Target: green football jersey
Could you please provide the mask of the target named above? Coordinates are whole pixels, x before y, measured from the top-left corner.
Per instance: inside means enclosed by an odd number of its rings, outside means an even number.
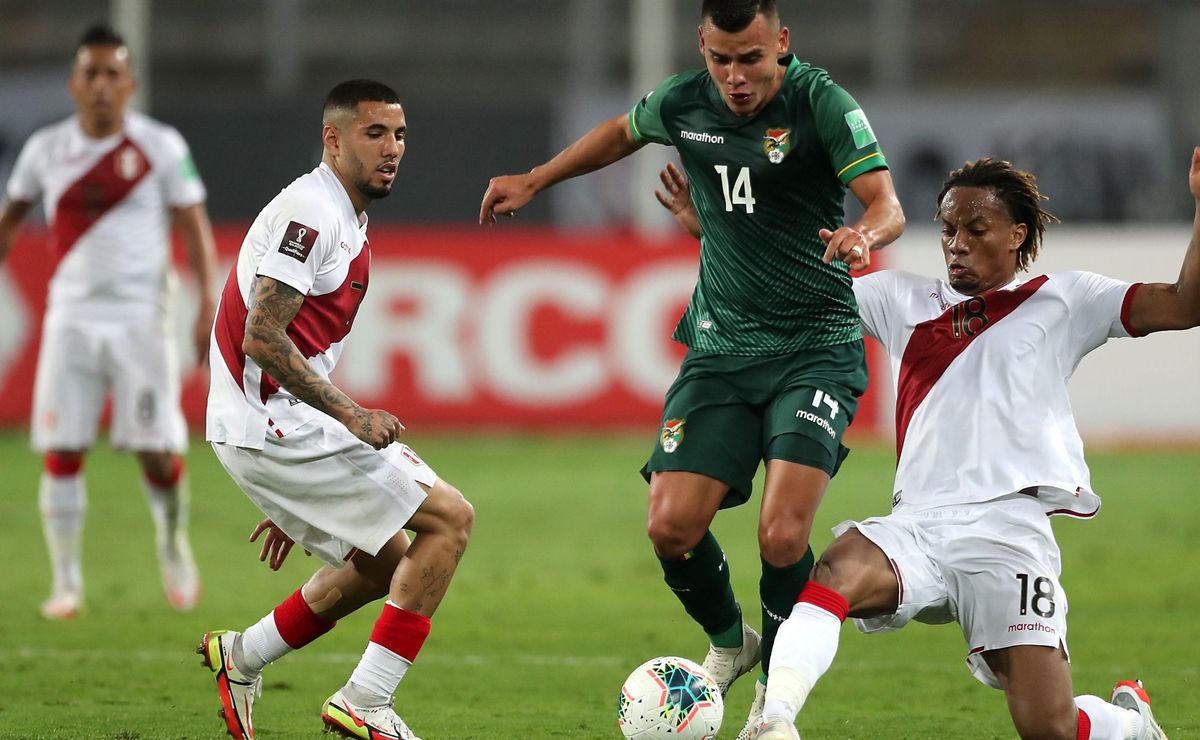
[[[753,117],[738,117],[728,108],[705,68],[669,77],[634,107],[628,116],[634,140],[674,146],[680,154],[703,233],[698,280],[690,302],[673,335],[676,340],[695,350],[737,355],[768,355],[845,343],[862,337],[847,264],[836,260],[828,266],[820,261],[826,247],[817,234],[820,228],[836,229],[843,224],[846,185],[860,174],[888,167],[865,115],[854,99],[823,71],[788,55],[780,60],[787,72],[779,92]]]

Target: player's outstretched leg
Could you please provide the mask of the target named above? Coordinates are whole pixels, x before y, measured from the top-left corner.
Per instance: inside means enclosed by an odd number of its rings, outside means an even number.
[[[362,740],[380,740],[384,739],[409,740],[420,740],[396,713],[391,704],[372,707],[357,706],[347,698],[342,690],[338,690],[325,703],[322,709],[321,717],[326,726],[327,731]]]
[[[252,740],[254,736],[252,721],[252,708],[255,698],[261,694],[261,673],[247,673],[239,669],[233,658],[235,641],[240,641],[242,637],[240,632],[219,630],[205,633],[196,652],[202,656],[202,662],[214,675],[221,703],[219,712],[231,737],[235,740]]]
[[[1140,717],[1142,724],[1142,730],[1137,740],[1167,740],[1167,736],[1155,720],[1151,708],[1150,700],[1140,680],[1128,680],[1119,682],[1114,688],[1111,699],[1113,705],[1136,712]]]

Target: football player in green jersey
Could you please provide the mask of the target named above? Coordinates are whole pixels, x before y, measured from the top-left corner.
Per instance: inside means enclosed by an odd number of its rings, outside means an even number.
[[[840,443],[866,385],[865,352],[848,270],[866,268],[872,251],[897,239],[905,222],[883,154],[860,106],[824,72],[789,54],[789,30],[781,25],[775,0],[703,0],[698,44],[706,67],[669,77],[627,113],[601,123],[549,161],[524,174],[492,178],[482,200],[479,222],[494,225],[497,215],[511,215],[553,184],[602,168],[653,142],[676,147],[687,175],[703,232],[698,281],[690,302],[673,335],[689,349],[677,378],[667,393],[658,441],[643,472],[650,482],[648,533],[670,586],[712,644],[704,664],[725,691],[733,680],[767,659],[774,634],[807,579],[813,561],[808,542],[813,516],[828,484],[848,450]],[[766,475],[759,523],[763,640],[745,624],[731,588],[724,553],[708,528],[718,509],[747,502],[759,461],[765,461]],[[862,218],[850,225],[844,224],[843,200],[848,188],[864,207]],[[760,680],[755,710],[763,694]]]

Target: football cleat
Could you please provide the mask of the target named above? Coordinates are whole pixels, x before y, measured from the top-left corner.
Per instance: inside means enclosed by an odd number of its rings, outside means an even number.
[[[763,719],[749,735],[750,740],[801,740],[799,733],[793,723],[780,718]]]
[[[48,620],[57,621],[73,620],[83,615],[84,611],[84,606],[82,594],[76,591],[56,591],[50,598],[41,604],[40,611],[42,617]]]
[[[736,740],[749,740],[754,729],[761,723],[766,691],[766,684],[760,681],[755,681],[755,697],[753,701],[746,721],[743,727],[736,737]]]
[[[261,675],[251,678],[238,669],[231,660],[234,641],[241,634],[234,631],[219,630],[205,633],[196,652],[204,657],[202,663],[214,673],[221,704],[219,712],[231,737],[235,740],[253,740],[254,734],[251,717],[253,704],[256,697],[261,695]]]
[[[1167,740],[1167,736],[1154,719],[1150,704],[1150,700],[1140,680],[1134,681],[1120,681],[1114,688],[1110,702],[1119,707],[1137,712],[1142,719],[1143,729],[1137,740]]]
[[[364,740],[420,740],[396,713],[391,704],[374,707],[362,707],[352,704],[339,689],[325,702],[321,714],[327,732],[332,732],[348,737]]]
[[[754,668],[761,661],[761,637],[757,632],[743,622],[742,627],[742,646],[735,648],[723,648],[710,645],[702,666],[716,682],[724,698],[734,681]]]
[[[181,533],[174,538],[173,544],[159,547],[158,556],[164,589],[169,603],[175,610],[183,612],[192,610],[199,601],[201,588],[199,575],[187,537]]]

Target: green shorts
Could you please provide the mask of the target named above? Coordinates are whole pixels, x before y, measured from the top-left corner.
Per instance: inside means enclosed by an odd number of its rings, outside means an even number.
[[[857,410],[857,403],[868,382],[863,341],[856,342],[768,357],[745,357],[688,351],[677,377],[667,392],[658,441],[641,473],[648,481],[652,472],[673,471],[694,472],[723,481],[731,487],[721,507],[738,506],[750,499],[753,478],[761,460],[780,459],[815,467],[833,476],[849,451],[840,443]]]

